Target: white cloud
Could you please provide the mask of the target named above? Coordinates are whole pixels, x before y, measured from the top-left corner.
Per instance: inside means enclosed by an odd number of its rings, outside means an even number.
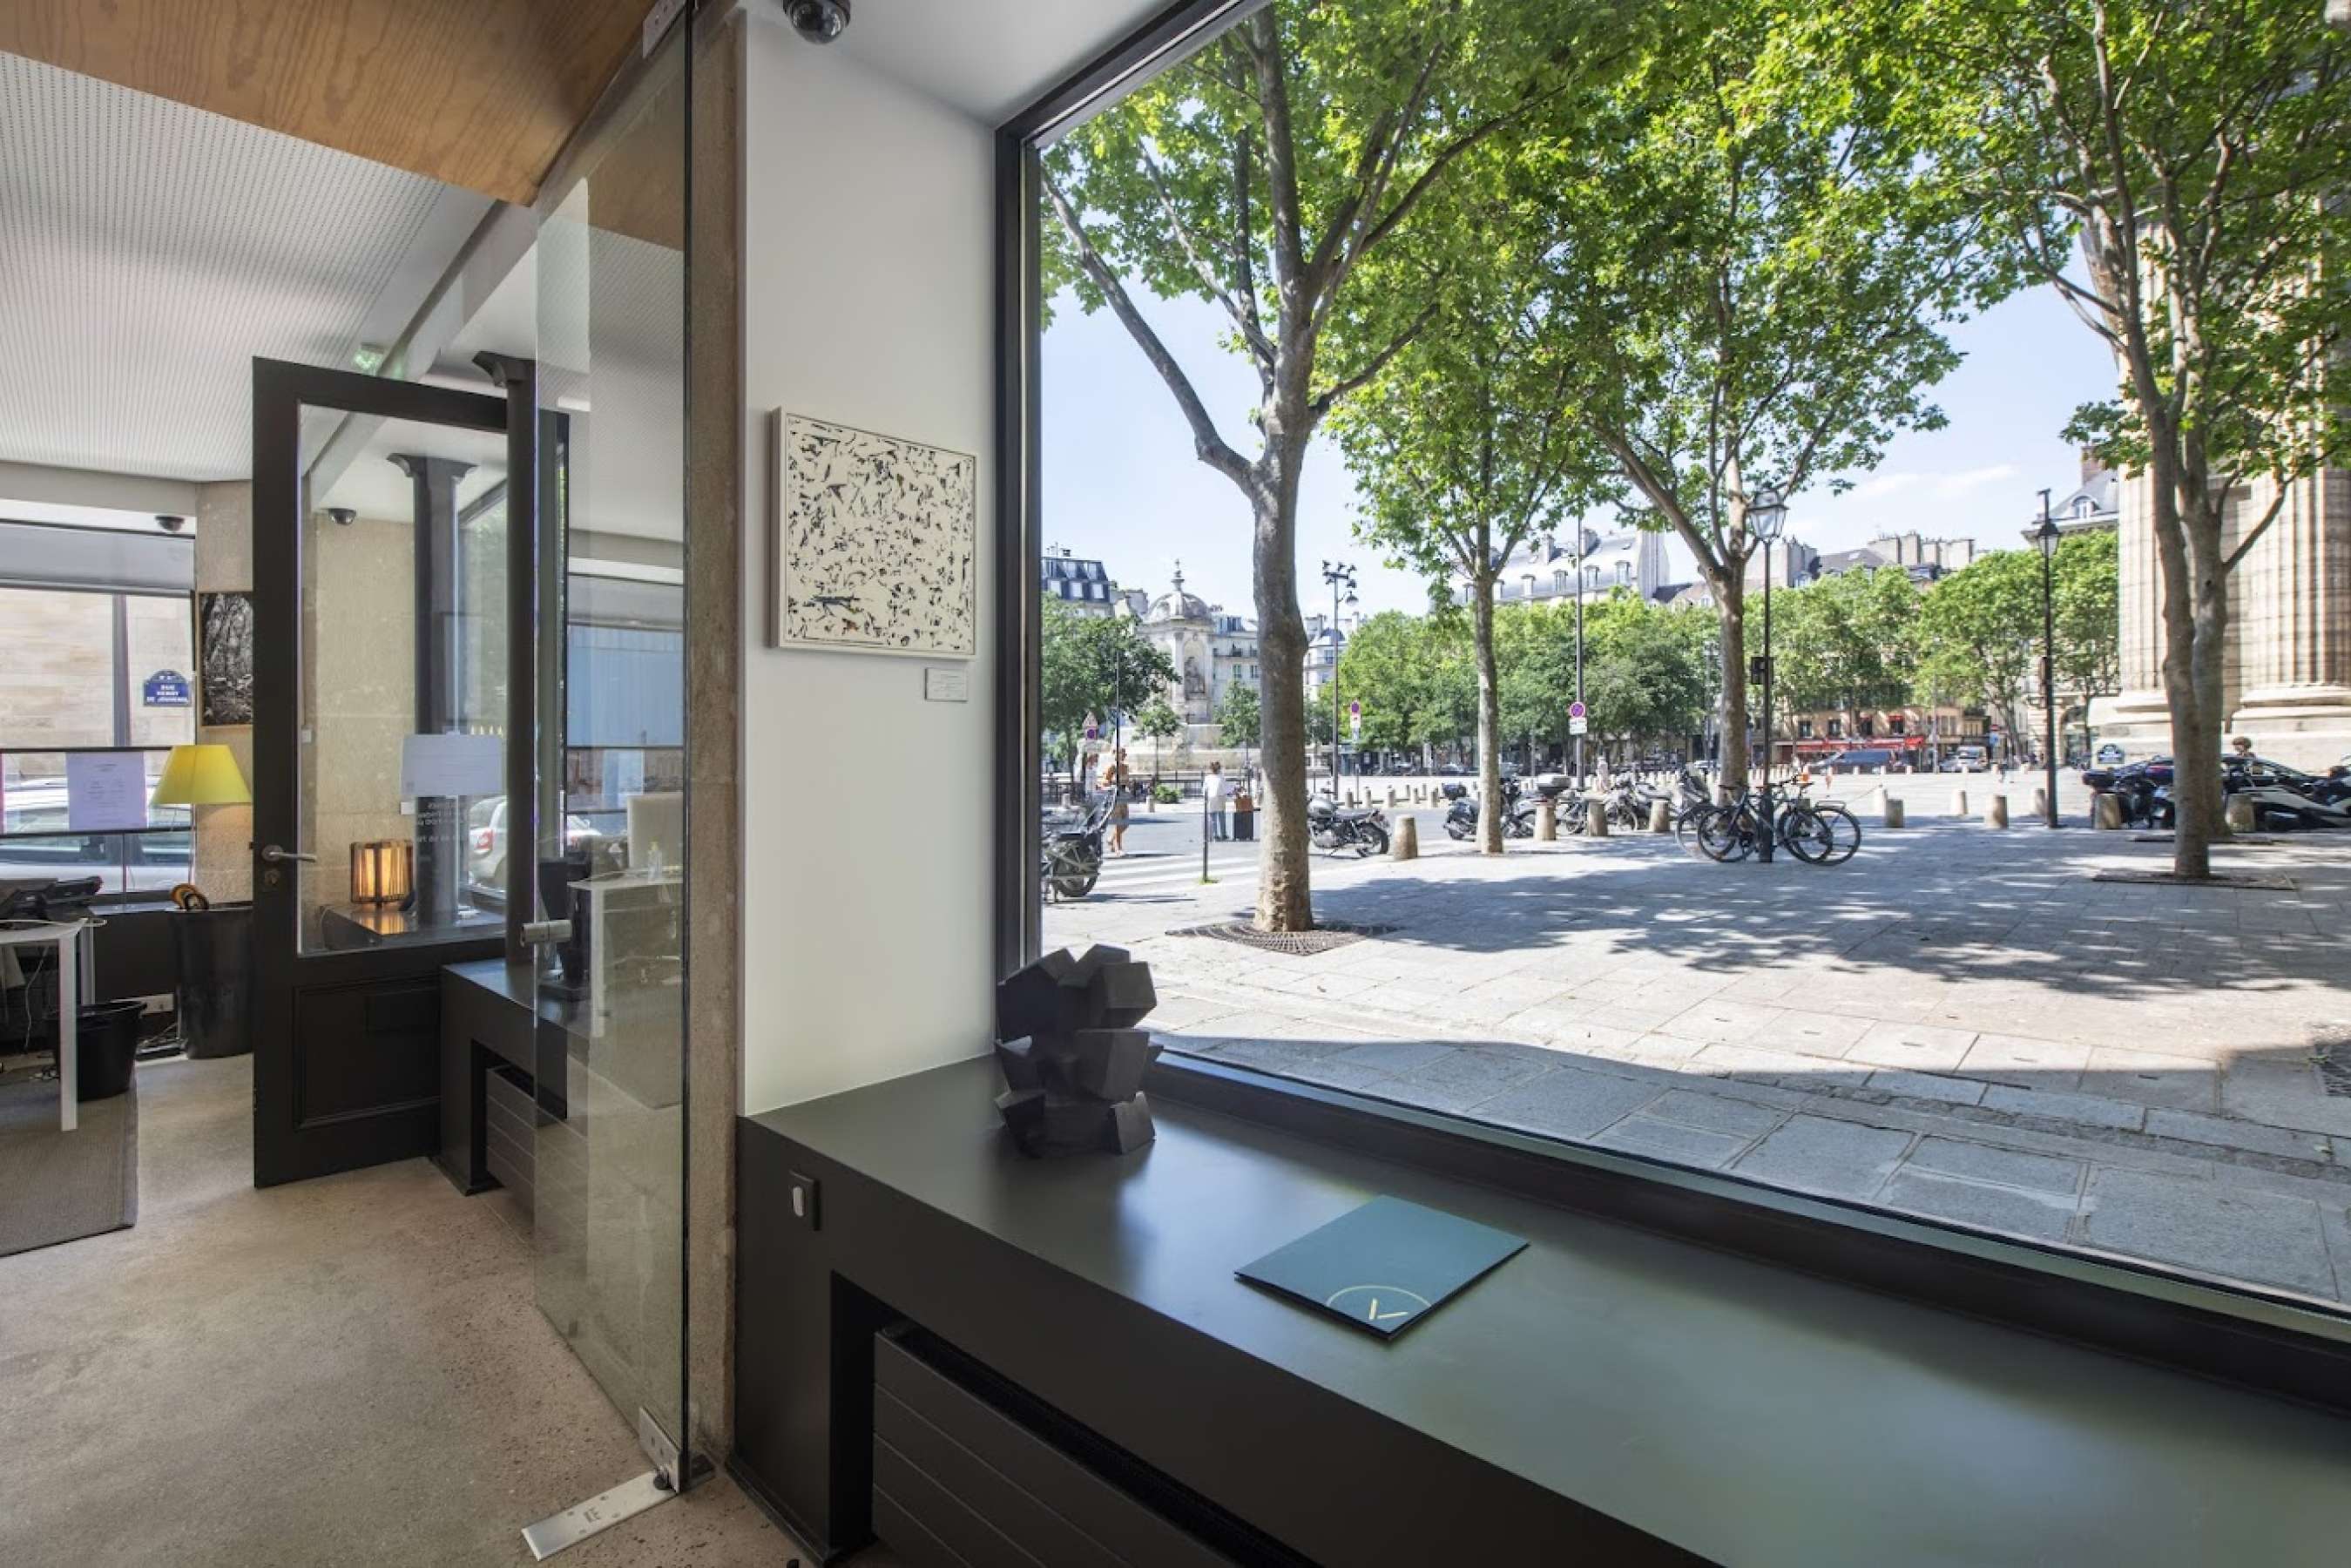
[[[2012,463],[2001,463],[1938,476],[1934,480],[1934,495],[1946,498],[1960,497],[1987,486],[2015,477],[2019,471]]]

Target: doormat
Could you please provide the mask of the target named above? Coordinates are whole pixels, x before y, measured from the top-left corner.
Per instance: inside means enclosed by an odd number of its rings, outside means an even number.
[[[2297,884],[2289,877],[2277,873],[2214,872],[2205,878],[2182,877],[2168,872],[2105,871],[2094,873],[2091,879],[2095,882],[2189,887],[2216,887],[2295,892]]]
[[[1390,934],[1403,928],[1395,925],[1324,922],[1311,931],[1291,933],[1261,932],[1249,922],[1238,920],[1175,929],[1168,935],[1179,936],[1196,936],[1232,943],[1259,950],[1299,956],[1313,956],[1370,937]]]

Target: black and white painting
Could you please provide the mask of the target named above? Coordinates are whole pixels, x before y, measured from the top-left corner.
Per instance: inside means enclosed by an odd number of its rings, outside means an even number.
[[[198,596],[198,653],[201,699],[200,724],[204,727],[247,725],[254,723],[254,603],[249,591],[199,592]]]
[[[974,456],[778,411],[770,430],[778,449],[773,487],[777,509],[774,641],[777,644],[967,658],[976,653],[976,531],[977,460]]]

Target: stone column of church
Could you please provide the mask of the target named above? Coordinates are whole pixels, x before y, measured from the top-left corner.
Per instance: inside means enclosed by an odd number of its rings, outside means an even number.
[[[2233,601],[2247,690],[2229,722],[2230,732],[2251,737],[2258,752],[2291,765],[2324,768],[2351,752],[2351,471],[2330,468],[2297,485],[2287,504],[2234,574]]]
[[[2116,695],[2093,701],[2089,721],[2098,745],[2117,744],[2135,760],[2168,751],[2170,744],[2168,709],[2162,685],[2163,638],[2160,568],[2154,539],[2148,486],[2143,476],[2126,473],[2119,478],[2117,503],[2120,692]]]

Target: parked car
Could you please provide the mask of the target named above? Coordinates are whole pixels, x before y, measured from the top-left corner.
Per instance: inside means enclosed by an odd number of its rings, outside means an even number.
[[[507,857],[507,799],[502,795],[476,800],[468,810],[468,864],[471,880],[477,885],[493,888],[503,887]],[[567,850],[596,831],[595,826],[581,815],[567,814],[565,829],[565,842]]]
[[[1889,748],[1878,747],[1850,748],[1810,765],[1814,771],[1829,774],[1871,771],[1891,768],[1896,765],[1899,754]]]
[[[1962,744],[1951,747],[1945,756],[1939,767],[1939,771],[1949,773],[1966,773],[1988,770],[1990,764],[1988,749],[1983,746],[1972,744]]]

